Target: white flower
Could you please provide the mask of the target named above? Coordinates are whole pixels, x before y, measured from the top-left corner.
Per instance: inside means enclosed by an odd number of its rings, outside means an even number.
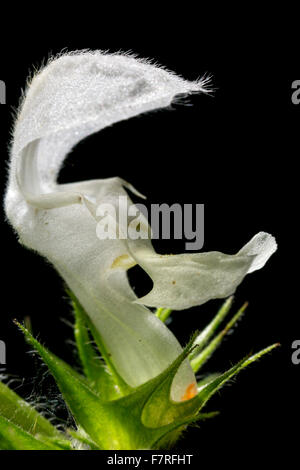
[[[261,232],[235,255],[225,255],[217,252],[163,256],[156,254],[149,240],[99,240],[96,235],[96,208],[101,203],[117,204],[119,196],[128,196],[125,188],[135,192],[131,185],[119,178],[101,179],[62,185],[56,183],[57,175],[66,156],[80,140],[116,122],[156,108],[169,106],[175,95],[204,90],[203,82],[188,82],[161,68],[127,55],[83,51],[62,56],[52,61],[34,77],[26,92],[14,129],[9,179],[5,203],[6,215],[18,233],[21,242],[44,256],[53,264],[82,304],[100,335],[113,366],[130,386],[138,386],[162,372],[181,352],[181,346],[166,326],[144,305],[182,309],[201,304],[209,299],[225,297],[233,293],[246,274],[262,267],[277,248],[273,236]],[[153,290],[141,299],[137,299],[128,282],[126,271],[137,263],[150,275],[154,282]],[[181,400],[196,382],[190,364],[185,360],[176,375],[172,389],[172,398]],[[117,168],[118,156],[101,154],[100,148],[98,159],[114,158]]]

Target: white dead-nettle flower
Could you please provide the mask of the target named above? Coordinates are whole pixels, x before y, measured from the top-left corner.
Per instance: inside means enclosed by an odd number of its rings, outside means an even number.
[[[64,55],[52,61],[34,77],[26,92],[14,129],[9,178],[5,202],[6,214],[23,244],[45,256],[56,268],[80,301],[100,335],[115,369],[130,386],[138,386],[162,372],[181,352],[181,346],[167,327],[146,306],[182,309],[201,304],[213,298],[223,298],[233,293],[246,274],[262,267],[277,247],[273,236],[261,232],[235,255],[227,255],[217,252],[163,256],[156,254],[149,240],[98,239],[96,235],[96,209],[99,204],[109,203],[117,206],[119,196],[128,196],[125,188],[135,192],[130,184],[117,177],[58,185],[55,180],[66,156],[81,139],[114,123],[153,109],[169,106],[175,95],[203,91],[203,82],[189,82],[159,67],[127,55],[83,51]],[[126,271],[137,263],[146,271],[155,283],[150,293],[141,299],[137,299],[128,282]],[[181,400],[196,382],[190,364],[186,360],[181,366],[175,378],[172,389],[172,399]],[[108,158],[100,153],[99,159]]]

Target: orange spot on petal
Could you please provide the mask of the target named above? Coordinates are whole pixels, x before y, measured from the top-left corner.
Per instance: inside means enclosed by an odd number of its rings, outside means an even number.
[[[197,388],[195,384],[196,383],[191,383],[193,384],[188,385],[184,394],[181,398],[181,401],[186,401],[191,399],[195,396],[197,395]]]

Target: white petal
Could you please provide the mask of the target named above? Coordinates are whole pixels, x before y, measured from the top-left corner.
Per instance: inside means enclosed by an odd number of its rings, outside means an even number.
[[[248,274],[263,267],[271,256],[277,249],[277,244],[275,238],[271,235],[267,233],[263,232],[259,232],[239,251],[238,255],[244,255],[252,257],[252,261],[251,265],[248,270]]]
[[[136,260],[150,276],[154,283],[153,289],[145,296],[135,301],[141,304],[154,307],[162,307],[180,310],[205,303],[211,299],[224,298],[234,293],[246,274],[261,268],[276,250],[276,243],[274,237],[261,231],[235,255],[228,255],[218,252],[175,255],[158,255],[150,249],[145,247],[135,252],[134,256]]]
[[[47,258],[57,269],[80,301],[97,328],[118,372],[129,385],[138,386],[158,374],[177,357],[181,350],[179,343],[165,325],[143,306],[132,303],[136,298],[127,281],[126,269],[135,263],[125,240],[99,240],[96,235],[96,223],[95,216],[97,204],[108,202],[116,205],[118,196],[126,195],[123,186],[133,189],[125,182],[117,178],[90,181],[59,186],[56,182],[57,175],[65,157],[76,143],[85,137],[113,123],[159,107],[168,106],[177,94],[203,90],[200,82],[188,82],[163,69],[126,55],[110,55],[97,52],[80,52],[60,57],[52,62],[35,77],[27,91],[15,125],[8,187],[5,202],[7,216],[17,231],[23,244],[35,250]],[[195,376],[186,360],[176,377],[171,396],[178,401],[184,394],[187,386],[195,382]]]

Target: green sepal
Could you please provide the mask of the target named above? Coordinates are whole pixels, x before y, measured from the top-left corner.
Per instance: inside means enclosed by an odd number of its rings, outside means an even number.
[[[95,448],[109,450],[156,449],[170,445],[177,439],[188,424],[204,419],[205,414],[199,413],[210,397],[223,385],[241,370],[277,346],[276,344],[242,361],[231,369],[208,382],[193,399],[181,402],[172,401],[170,393],[173,380],[180,366],[190,353],[194,338],[174,362],[158,376],[133,390],[130,394],[114,400],[104,401],[100,394],[90,387],[88,380],[83,377],[62,361],[45,349],[25,328],[21,327],[28,341],[38,352],[56,380],[64,398],[72,413],[78,425],[88,435],[85,439],[84,433],[74,434],[74,438],[91,447],[91,442]]]
[[[226,372],[211,380],[203,387],[195,397],[187,401],[181,402],[173,402],[170,398],[168,402],[167,398],[172,382],[172,374],[168,376],[166,381],[160,385],[160,386],[152,395],[143,412],[143,421],[150,423],[150,421],[157,426],[162,426],[190,416],[196,415],[203,407],[211,396],[215,393],[229,380],[243,369],[279,345],[275,344],[266,348],[258,353],[244,359]]]
[[[199,392],[197,396],[189,401],[198,401],[201,410],[207,402],[222,386],[230,380],[242,370],[258,360],[263,356],[280,345],[276,343],[260,351],[259,352],[244,359],[227,371],[225,373],[221,374],[213,380],[208,382]]]
[[[76,372],[70,366],[50,352],[44,347],[21,325],[19,325],[27,340],[31,345],[37,351],[55,379],[66,403],[72,413],[76,423],[82,427],[101,448],[101,438],[99,442],[99,437],[110,432],[107,428],[110,418],[107,412],[107,408],[103,405],[104,401],[101,398],[90,385],[87,379]]]
[[[248,303],[244,303],[243,305],[217,336],[211,340],[207,346],[203,349],[194,357],[193,353],[189,356],[191,367],[196,374],[202,367],[210,358],[215,351],[220,345],[222,341],[227,334],[236,323],[240,319],[244,312],[247,307]],[[194,350],[199,350],[196,346]],[[224,308],[226,302],[223,307]]]
[[[182,430],[188,425],[197,423],[197,422],[207,418],[216,416],[219,412],[205,413],[198,413],[205,406],[207,402],[222,386],[236,375],[242,370],[259,359],[266,354],[270,352],[280,344],[276,343],[243,360],[223,374],[221,374],[216,378],[211,381],[199,392],[197,396],[190,400],[182,403],[176,403],[174,406],[181,408],[186,407],[186,412],[189,408],[190,413],[194,408],[194,413],[191,417],[184,420],[179,424],[179,421],[173,425],[175,429],[179,430],[177,436],[173,434],[177,440]],[[167,442],[162,438],[160,442],[163,447],[165,447]],[[165,437],[168,437],[167,432]]]
[[[233,301],[234,297],[232,295],[224,302],[211,322],[199,333],[195,339],[194,344],[196,346],[191,352],[189,356],[190,360],[198,354],[206,345],[212,337],[230,311]]]
[[[197,420],[202,421],[206,421],[204,420],[215,418],[215,417],[220,415],[220,412],[218,411],[214,411],[212,412],[202,413],[198,413],[197,418]]]
[[[74,330],[74,334],[79,357],[83,370],[84,374],[89,381],[92,388],[101,393],[102,398],[106,400],[116,398],[120,396],[120,391],[113,379],[112,375],[107,366],[103,361],[98,352],[93,346],[89,328],[88,326],[89,322],[87,315],[74,295],[69,291],[67,291],[69,296],[70,296],[75,318]]]
[[[209,383],[213,381],[215,379],[221,375],[220,373],[211,373],[213,374],[208,374],[205,376],[204,376],[197,381],[197,385],[198,391],[199,391]]]
[[[42,346],[23,326],[19,325],[29,343],[34,347],[48,367],[55,379],[65,400],[78,424],[83,428],[90,438],[101,449],[148,449],[163,436],[181,426],[181,420],[168,426],[163,426],[159,429],[153,429],[143,424],[142,419],[143,408],[159,384],[170,377],[174,377],[178,368],[189,352],[191,345],[187,347],[179,357],[163,373],[136,389],[130,394],[119,399],[106,402],[89,385],[88,381],[69,366]]]
[[[98,391],[100,390],[102,398],[107,400],[116,398],[129,393],[133,389],[126,384],[113,365],[107,352],[100,335],[90,320],[84,309],[71,291],[67,291],[71,299],[75,317],[75,326],[74,330],[76,343],[85,375],[90,380],[90,385]],[[105,362],[98,358],[95,350],[92,345],[89,332],[91,334]]]
[[[136,389],[131,394],[116,400],[105,402],[89,385],[86,379],[81,376],[66,364],[44,348],[25,328],[20,326],[28,341],[36,350],[49,368],[57,383],[65,400],[75,419],[100,449],[148,449],[168,433],[181,426],[186,422],[186,417],[182,412],[179,420],[166,426],[162,426],[158,429],[151,428],[142,422],[142,415],[144,406],[160,383],[171,378],[171,383],[178,368],[190,351],[191,345],[187,347],[181,355],[163,373]],[[169,400],[170,389],[167,394]]]

